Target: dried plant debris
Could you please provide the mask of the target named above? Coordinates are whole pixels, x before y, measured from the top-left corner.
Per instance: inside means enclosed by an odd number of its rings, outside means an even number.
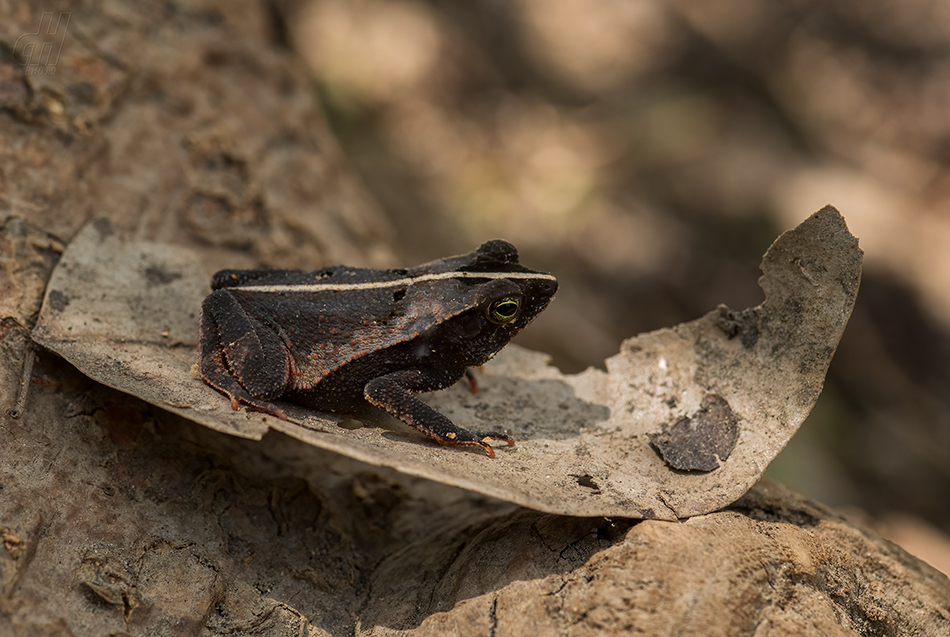
[[[723,398],[715,394],[707,394],[703,399],[699,410],[691,416],[683,417],[667,430],[659,434],[649,434],[649,439],[659,451],[664,460],[672,467],[679,470],[711,471],[718,468],[721,462],[726,460],[733,449],[738,438],[738,418]]]
[[[49,283],[33,340],[56,352],[92,378],[216,430],[258,440],[271,428],[313,445],[358,459],[556,514],[671,519],[707,513],[733,502],[755,483],[815,405],[828,366],[853,307],[859,285],[862,253],[837,210],[828,206],[776,240],[762,262],[764,303],[738,313],[722,307],[694,321],[631,338],[606,363],[607,371],[594,369],[568,376],[547,364],[546,356],[510,346],[482,369],[476,394],[463,382],[448,390],[425,395],[425,400],[460,426],[474,430],[501,429],[511,433],[518,445],[498,448],[498,457],[438,446],[401,423],[368,409],[343,417],[284,404],[289,421],[246,410],[233,411],[227,399],[201,381],[195,372],[198,311],[210,282],[193,252],[166,245],[123,242],[104,221],[90,224],[70,243]]]

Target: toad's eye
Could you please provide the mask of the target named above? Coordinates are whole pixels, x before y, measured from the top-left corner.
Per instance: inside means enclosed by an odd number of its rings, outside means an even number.
[[[517,297],[506,297],[495,301],[490,304],[487,309],[487,318],[492,322],[498,324],[504,324],[513,320],[518,314],[520,307],[521,299]]]

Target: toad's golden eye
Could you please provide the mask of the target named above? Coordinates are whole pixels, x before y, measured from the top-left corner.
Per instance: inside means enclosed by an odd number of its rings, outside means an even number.
[[[488,306],[487,313],[487,318],[492,322],[498,324],[504,324],[513,320],[518,314],[520,307],[521,299],[518,297],[506,297],[493,302]]]

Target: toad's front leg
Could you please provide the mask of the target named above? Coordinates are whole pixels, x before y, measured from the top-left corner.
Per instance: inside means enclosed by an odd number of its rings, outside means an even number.
[[[396,372],[374,379],[365,386],[364,395],[368,402],[421,431],[443,445],[462,446],[480,446],[491,459],[495,457],[494,451],[488,443],[489,440],[503,440],[511,447],[516,441],[506,434],[495,432],[478,433],[469,431],[457,426],[446,417],[415,397],[414,393],[435,390],[449,385],[456,379],[449,374],[435,370],[417,369],[410,369]]]

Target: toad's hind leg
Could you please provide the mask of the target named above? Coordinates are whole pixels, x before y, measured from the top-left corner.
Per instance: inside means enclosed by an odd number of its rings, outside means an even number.
[[[267,401],[281,396],[284,392],[290,376],[290,357],[278,335],[272,330],[252,320],[229,294],[214,292],[206,299],[202,306],[199,330],[199,371],[204,381],[229,396],[233,410],[242,404],[286,420],[286,416],[282,410]]]
[[[444,416],[414,396],[413,392],[432,391],[449,385],[455,380],[446,374],[431,370],[410,369],[396,372],[377,378],[366,384],[364,394],[367,401],[421,431],[443,445],[462,446],[479,446],[491,459],[496,455],[487,440],[503,440],[511,447],[516,441],[506,434],[497,432],[472,432],[459,427]]]

